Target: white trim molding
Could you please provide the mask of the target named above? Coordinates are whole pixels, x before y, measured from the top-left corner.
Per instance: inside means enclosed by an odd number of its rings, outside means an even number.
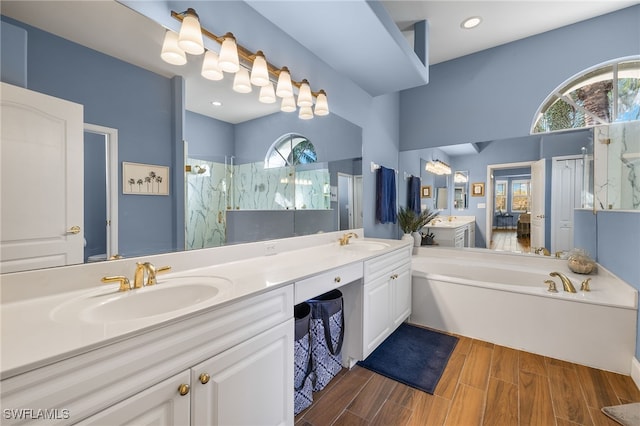
[[[640,362],[637,358],[633,357],[632,359],[631,368],[631,377],[635,384],[638,389],[640,390]]]

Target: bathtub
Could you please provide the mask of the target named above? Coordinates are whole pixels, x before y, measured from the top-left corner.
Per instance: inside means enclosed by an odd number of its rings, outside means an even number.
[[[410,322],[440,330],[450,332],[541,355],[628,375],[631,371],[635,349],[637,312],[637,291],[632,287],[598,265],[598,272],[587,276],[571,273],[566,261],[542,256],[514,254],[478,249],[457,249],[423,247],[415,249],[412,261],[412,311]],[[549,293],[545,282],[553,270],[568,275],[578,293],[564,292],[559,278],[553,278],[557,284],[558,293]],[[581,281],[591,276],[591,292],[580,292]]]

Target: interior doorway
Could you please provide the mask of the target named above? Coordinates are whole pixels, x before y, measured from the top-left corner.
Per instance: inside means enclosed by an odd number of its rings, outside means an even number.
[[[118,255],[118,129],[84,123],[84,194],[85,241],[84,262],[102,261]]]
[[[530,180],[533,161],[519,162],[487,165],[486,211],[486,248],[496,250],[528,253],[530,249],[530,241],[527,235],[518,235],[518,220],[521,213],[526,215],[527,211],[521,211],[521,208],[512,209],[513,198],[509,196],[514,182]],[[496,206],[496,182],[500,182],[504,188],[505,194],[500,206]],[[500,173],[513,170],[511,174]],[[534,185],[531,185],[531,193],[534,189]]]
[[[353,175],[338,173],[338,218],[339,230],[346,230],[354,228],[353,201],[354,199],[354,183]]]

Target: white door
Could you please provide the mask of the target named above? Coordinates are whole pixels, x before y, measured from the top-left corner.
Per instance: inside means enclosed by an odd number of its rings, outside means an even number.
[[[0,234],[0,265],[2,273],[81,263],[83,259],[83,106],[67,101],[8,84],[1,83],[1,188],[2,198]]]
[[[532,250],[541,247],[545,247],[545,159],[542,159],[532,164],[531,169],[531,244]]]
[[[582,158],[553,158],[552,182],[551,229],[551,236],[552,240],[551,249],[552,252],[563,251],[567,251],[573,248],[573,217],[575,208],[581,207],[582,167],[581,168]]]

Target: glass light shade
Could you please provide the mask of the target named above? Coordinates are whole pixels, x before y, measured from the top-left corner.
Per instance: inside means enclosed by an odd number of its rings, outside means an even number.
[[[252,91],[252,86],[251,86],[249,73],[247,69],[242,67],[235,75],[233,85],[233,90],[239,93],[248,93]]]
[[[317,97],[315,106],[314,111],[315,115],[321,116],[325,116],[329,114],[329,110],[327,97],[325,92],[323,91],[325,90],[320,90],[320,91]]]
[[[264,54],[260,51],[258,51],[254,60],[251,72],[251,77],[250,79],[252,84],[261,87],[267,86],[270,83],[268,70],[266,60]]]
[[[299,113],[299,118],[302,119],[306,120],[314,118],[313,117],[313,112],[311,107],[309,106],[305,106],[300,108]]]
[[[276,101],[276,97],[274,89],[273,83],[269,82],[266,86],[262,86],[260,90],[259,97],[259,101],[263,103],[269,104],[277,102]]]
[[[238,72],[240,68],[239,64],[239,60],[237,47],[236,42],[234,37],[231,33],[227,33],[224,37],[219,56],[219,66],[224,72],[234,73]]]
[[[277,83],[276,90],[276,96],[283,98],[288,98],[293,97],[293,88],[289,71],[287,67],[283,67],[280,71]]]
[[[188,9],[183,19],[178,38],[178,45],[181,49],[190,54],[199,55],[204,52],[204,45],[198,16],[193,9]]]
[[[218,62],[218,56],[215,52],[207,50],[205,54],[202,66],[201,75],[205,78],[211,80],[221,80],[224,76],[222,71],[219,67]]]
[[[306,79],[302,81],[300,88],[298,96],[297,105],[301,107],[312,107],[313,103],[311,91],[308,81]]]
[[[294,112],[296,109],[295,98],[292,96],[288,97],[283,97],[281,103],[281,111],[286,112]]]
[[[185,52],[178,46],[178,34],[172,31],[166,30],[165,36],[161,52],[161,58],[166,62],[170,64],[177,65],[182,65],[186,64],[187,60]]]

